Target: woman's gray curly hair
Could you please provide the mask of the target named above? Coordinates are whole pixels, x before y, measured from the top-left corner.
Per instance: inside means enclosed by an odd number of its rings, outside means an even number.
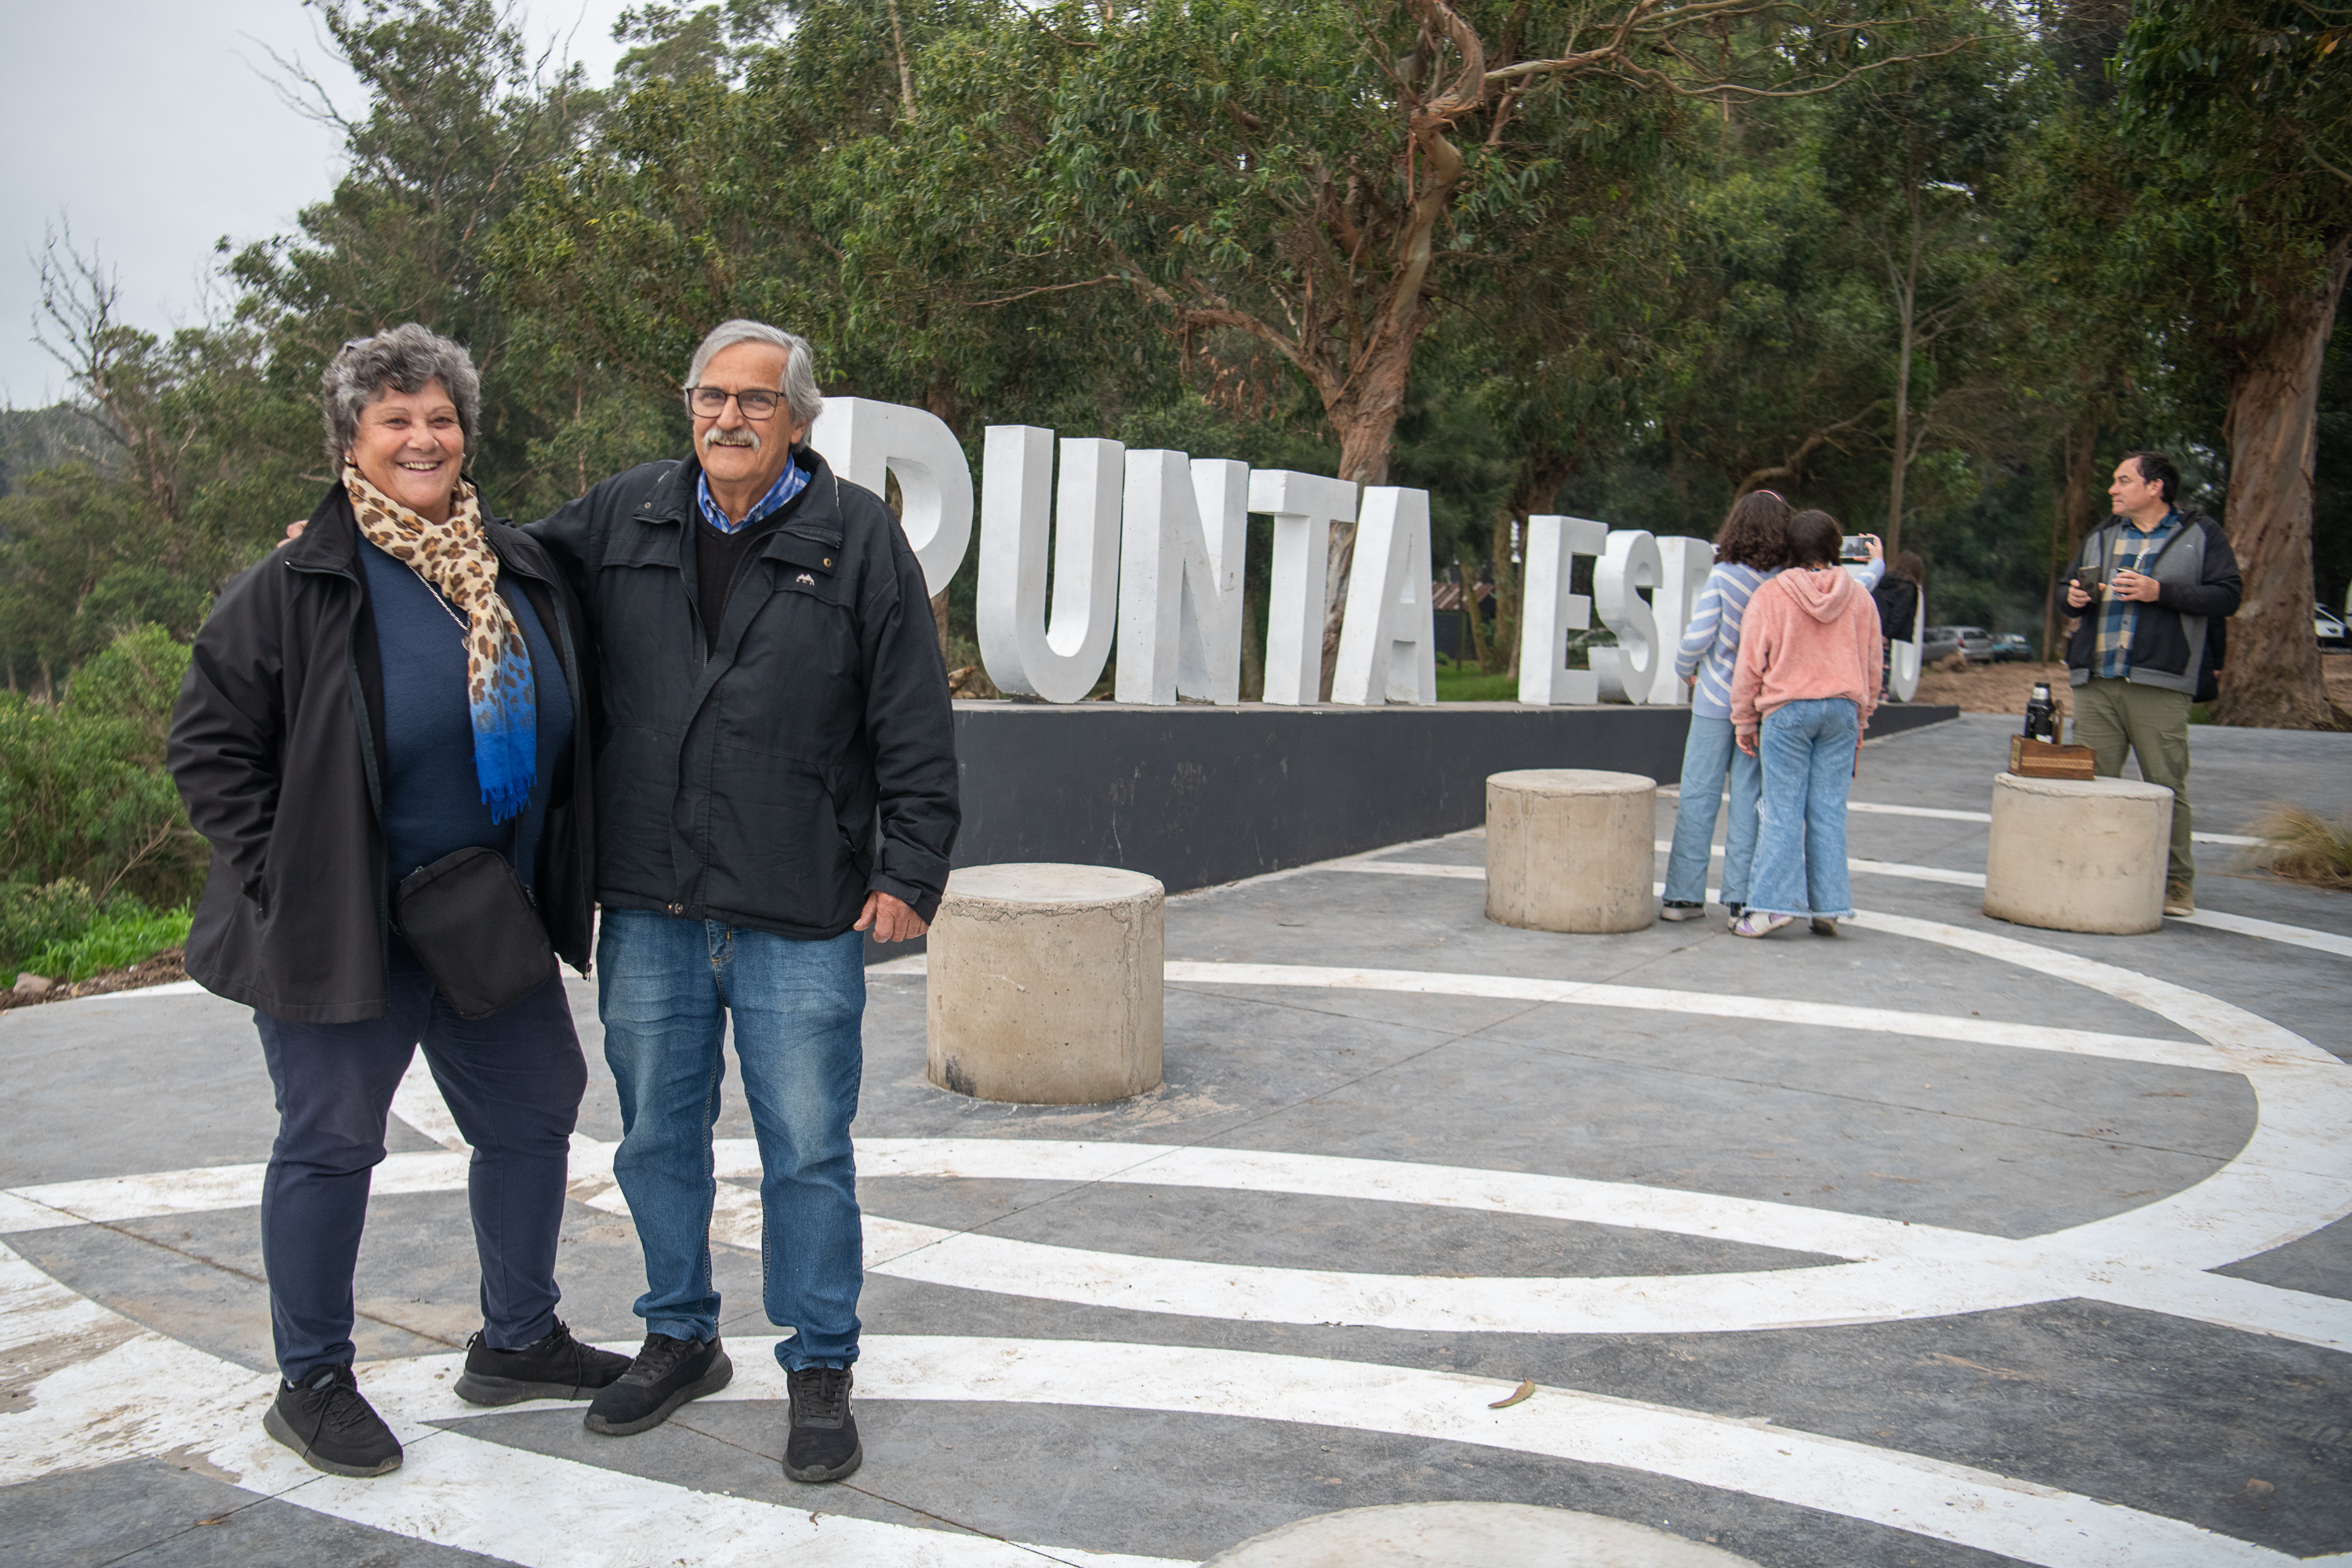
[[[354,444],[362,411],[391,391],[413,395],[439,379],[455,404],[469,457],[473,450],[480,404],[479,377],[465,347],[411,321],[368,337],[348,341],[327,365],[322,375],[322,412],[328,457],[339,473]]]

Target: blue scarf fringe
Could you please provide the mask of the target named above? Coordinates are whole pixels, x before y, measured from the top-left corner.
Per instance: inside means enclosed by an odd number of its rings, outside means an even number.
[[[518,816],[528,805],[536,784],[536,706],[532,668],[527,641],[518,636],[515,646],[504,650],[496,664],[488,699],[471,703],[475,737],[475,761],[482,801],[489,806],[494,824]]]

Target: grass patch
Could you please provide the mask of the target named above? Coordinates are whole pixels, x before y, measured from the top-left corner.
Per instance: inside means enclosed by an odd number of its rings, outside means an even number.
[[[2255,823],[2252,834],[2263,841],[2260,847],[2249,852],[2253,859],[2279,876],[2315,886],[2336,889],[2352,888],[2352,823],[2330,823],[2306,807],[2283,804],[2272,807]]]
[[[1509,701],[1517,699],[1518,679],[1507,673],[1490,675],[1481,672],[1473,665],[1450,670],[1443,668],[1437,671],[1435,680],[1437,697],[1440,701]]]
[[[117,899],[73,936],[50,941],[34,952],[23,969],[66,984],[82,981],[102,972],[127,967],[186,941],[192,918],[186,908],[157,911],[130,899]]]

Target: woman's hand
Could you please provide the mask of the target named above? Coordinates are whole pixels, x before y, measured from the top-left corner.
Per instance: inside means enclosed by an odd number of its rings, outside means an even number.
[[[1736,731],[1736,742],[1740,751],[1752,757],[1758,755],[1758,733],[1756,730],[1743,729]]]
[[[1867,546],[1869,559],[1874,562],[1884,562],[1885,552],[1883,540],[1875,534],[1865,534],[1862,536]]]

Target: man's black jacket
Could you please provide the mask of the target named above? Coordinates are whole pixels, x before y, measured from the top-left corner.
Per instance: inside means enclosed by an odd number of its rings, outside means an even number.
[[[698,608],[695,537],[698,466],[693,459],[646,464],[609,479],[526,531],[544,543],[578,592],[599,654],[604,717],[597,742],[598,897],[604,904],[724,921],[802,939],[829,939],[852,928],[870,890],[889,892],[930,920],[943,893],[960,816],[950,697],[921,569],[893,514],[874,493],[839,479],[821,457],[803,446],[793,457],[811,479],[740,569],[715,637],[706,638]]]
[[[289,1021],[334,1024],[384,1016],[390,911],[380,813],[384,731],[381,656],[348,495],[339,484],[310,516],[303,534],[228,584],[199,634],[172,721],[166,756],[194,827],[213,844],[212,866],[185,949],[187,972],[208,990]],[[541,760],[548,801],[531,880],[534,897],[556,952],[584,973],[591,956],[593,790],[584,719],[596,706],[578,603],[542,547],[502,521],[484,520],[508,591],[521,591],[558,650],[577,716],[568,757]]]

